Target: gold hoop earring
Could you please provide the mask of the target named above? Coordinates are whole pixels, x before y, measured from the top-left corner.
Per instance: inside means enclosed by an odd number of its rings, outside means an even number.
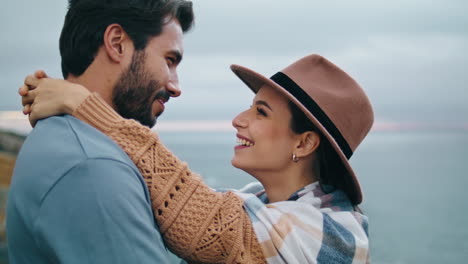
[[[299,160],[299,158],[295,155],[297,154],[293,154],[292,156],[292,160],[297,163]]]

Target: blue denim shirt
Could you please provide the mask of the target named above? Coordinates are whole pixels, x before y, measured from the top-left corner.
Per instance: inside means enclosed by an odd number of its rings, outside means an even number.
[[[58,116],[39,121],[25,142],[19,154],[8,196],[7,213],[7,234],[10,263],[14,264],[31,263],[39,264],[60,263],[66,264],[79,263],[126,263],[170,263],[175,261],[164,245],[158,229],[153,219],[148,191],[143,179],[135,165],[119,146],[103,134],[90,126],[70,116]]]

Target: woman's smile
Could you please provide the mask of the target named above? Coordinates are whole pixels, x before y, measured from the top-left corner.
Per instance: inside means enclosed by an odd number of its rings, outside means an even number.
[[[247,148],[255,145],[255,143],[251,140],[239,134],[237,134],[237,139],[235,149],[236,150]]]

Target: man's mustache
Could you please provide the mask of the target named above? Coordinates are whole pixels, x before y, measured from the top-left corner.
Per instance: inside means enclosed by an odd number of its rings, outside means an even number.
[[[158,91],[154,97],[153,101],[158,100],[163,100],[161,101],[165,102],[169,101],[170,97],[170,93],[166,90],[164,89],[160,89],[162,90]]]

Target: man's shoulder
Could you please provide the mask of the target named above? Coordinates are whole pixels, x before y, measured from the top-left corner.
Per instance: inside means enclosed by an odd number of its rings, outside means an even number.
[[[29,241],[33,246],[46,245],[45,251],[51,249],[63,263],[68,263],[76,257],[85,256],[99,263],[113,263],[123,259],[154,260],[166,263],[166,252],[154,223],[149,194],[144,181],[130,158],[111,140],[100,132],[86,124],[70,116],[59,116],[40,121],[28,137],[18,157],[14,175],[10,189],[7,209],[9,242],[11,246],[19,249]],[[110,239],[119,243],[107,243]],[[82,237],[89,238],[86,242]],[[97,250],[89,251],[90,247]]]
[[[62,157],[68,159],[73,158],[80,159],[110,158],[125,163],[132,162],[129,158],[119,146],[108,137],[96,129],[78,119],[68,115],[56,116],[39,121],[36,126],[28,137],[23,148],[36,148],[40,149],[43,155],[53,154],[58,152],[62,154]]]
[[[140,183],[142,180],[135,165],[122,149],[108,137],[89,125],[71,116],[56,116],[39,121],[24,143],[17,158],[14,174],[10,190],[12,194],[31,197],[36,201],[40,201],[49,191],[71,171],[92,161],[103,160],[101,165],[109,168],[108,173],[95,173],[92,167],[83,167],[80,174],[91,174],[95,177],[103,177],[107,179],[118,168],[126,168],[128,179]],[[83,181],[86,177],[79,177]]]

